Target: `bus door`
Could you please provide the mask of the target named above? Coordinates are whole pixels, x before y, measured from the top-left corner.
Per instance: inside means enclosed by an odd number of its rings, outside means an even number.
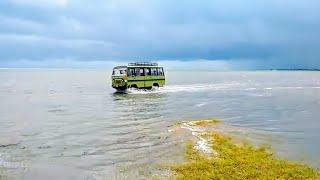
[[[153,77],[151,75],[151,68],[144,68],[145,76],[145,87],[152,87],[153,83]]]

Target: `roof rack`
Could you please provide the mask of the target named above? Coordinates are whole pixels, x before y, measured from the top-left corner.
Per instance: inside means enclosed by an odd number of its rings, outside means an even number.
[[[128,63],[128,66],[158,66],[158,63],[146,62],[137,62],[133,63]]]

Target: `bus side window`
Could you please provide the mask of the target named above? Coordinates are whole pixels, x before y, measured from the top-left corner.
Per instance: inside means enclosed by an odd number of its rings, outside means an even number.
[[[157,76],[158,75],[157,70],[156,68],[152,68],[151,71],[151,75],[153,76]]]
[[[158,76],[162,76],[162,73],[161,68],[157,68]]]
[[[140,76],[140,69],[139,68],[135,68],[135,74],[136,76]]]
[[[150,76],[151,75],[151,71],[150,68],[146,68],[144,69],[145,73],[146,76]]]
[[[128,71],[128,76],[135,76],[135,72],[133,68],[129,68]]]
[[[158,68],[158,72],[159,76],[163,76],[163,68]]]
[[[141,68],[140,71],[140,76],[145,76],[145,73],[143,68]]]

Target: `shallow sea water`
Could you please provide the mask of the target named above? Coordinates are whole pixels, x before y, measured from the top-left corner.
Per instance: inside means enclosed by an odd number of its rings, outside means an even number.
[[[137,91],[131,90],[126,94],[117,94],[110,86],[110,72],[100,70],[60,70],[38,69],[0,69],[0,177],[11,179],[118,179],[149,178],[153,175],[165,176],[166,172],[161,171],[157,168],[163,163],[178,162],[182,161],[184,139],[173,135],[167,130],[175,123],[187,120],[216,117],[232,128],[228,133],[239,135],[254,142],[271,144],[279,155],[291,159],[307,163],[320,169],[320,72],[286,71],[228,72],[167,72],[167,83],[166,87],[151,91]]]

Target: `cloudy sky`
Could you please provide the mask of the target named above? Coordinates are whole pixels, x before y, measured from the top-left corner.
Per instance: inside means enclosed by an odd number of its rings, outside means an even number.
[[[37,67],[56,66],[96,66],[141,60],[162,61],[167,64],[171,65],[184,62],[190,66],[201,64],[219,67],[238,68],[320,68],[320,0],[262,0],[258,1],[250,0],[112,0],[0,0],[0,67],[16,67],[33,66]]]

